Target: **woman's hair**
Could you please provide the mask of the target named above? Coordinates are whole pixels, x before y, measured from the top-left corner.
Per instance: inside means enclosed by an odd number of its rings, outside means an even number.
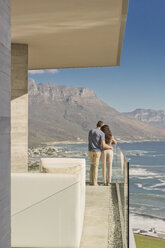
[[[101,129],[105,134],[105,143],[108,144],[111,142],[112,138],[112,133],[108,125],[103,125],[101,128]]]

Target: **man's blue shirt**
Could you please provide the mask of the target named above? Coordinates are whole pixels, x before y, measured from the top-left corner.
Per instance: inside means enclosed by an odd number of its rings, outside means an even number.
[[[90,151],[97,152],[101,152],[102,150],[101,141],[105,141],[105,135],[100,129],[96,128],[94,129],[93,129],[89,131],[88,142],[89,142],[88,145],[88,150]]]

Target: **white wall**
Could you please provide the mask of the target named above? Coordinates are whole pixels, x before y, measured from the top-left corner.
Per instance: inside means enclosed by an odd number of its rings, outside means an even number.
[[[10,248],[10,72],[11,68],[10,63],[10,42],[11,44],[10,37],[10,0],[0,0],[0,248]]]
[[[12,173],[11,180],[11,213],[12,247],[45,247],[78,248],[80,244],[83,224],[85,203],[85,180],[83,180],[83,172],[78,174],[32,173]],[[81,168],[85,173],[85,165]]]

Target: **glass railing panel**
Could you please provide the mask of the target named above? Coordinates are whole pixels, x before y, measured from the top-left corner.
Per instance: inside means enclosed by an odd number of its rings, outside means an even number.
[[[111,182],[114,183],[115,183],[117,191],[118,203],[119,210],[120,216],[120,221],[121,225],[122,235],[123,248],[128,248],[128,163],[123,153],[120,149],[119,146],[115,146],[114,149],[113,160],[112,169],[112,173]]]
[[[125,167],[125,158],[122,152],[119,147],[120,146],[114,146],[113,159],[112,167],[111,182],[114,183],[124,183]]]

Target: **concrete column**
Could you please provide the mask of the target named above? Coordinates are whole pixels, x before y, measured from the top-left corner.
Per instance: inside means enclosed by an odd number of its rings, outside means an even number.
[[[5,248],[10,248],[10,72],[11,68],[10,63],[11,65],[10,54],[11,54],[10,47],[10,0],[1,0],[0,3],[0,247]]]
[[[28,46],[24,44],[12,44],[11,49],[11,168],[12,172],[27,172],[28,168]]]

